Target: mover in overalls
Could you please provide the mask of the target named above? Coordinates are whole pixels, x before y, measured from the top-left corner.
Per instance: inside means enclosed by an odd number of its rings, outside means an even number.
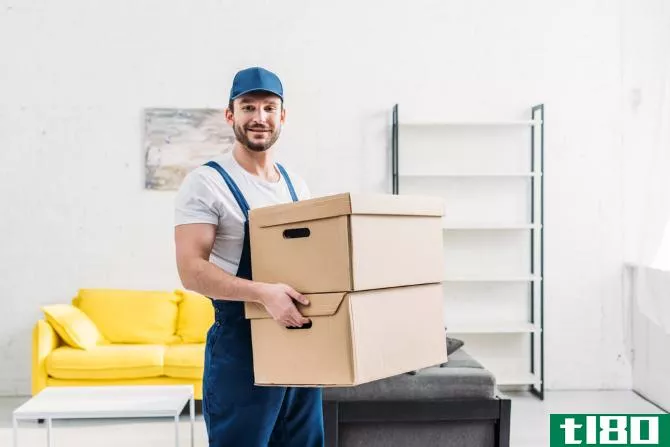
[[[244,301],[260,302],[278,323],[286,327],[298,327],[308,322],[297,310],[294,301],[308,305],[306,298],[287,285],[252,281],[248,215],[251,208],[309,198],[309,191],[304,181],[273,160],[273,146],[278,138],[285,119],[282,83],[274,73],[259,67],[253,67],[238,72],[234,79],[225,118],[234,130],[235,140],[232,151],[206,163],[187,174],[177,194],[175,205],[175,239],[177,266],[184,287],[210,297],[214,306],[215,322],[207,333],[203,380],[203,414],[211,447],[322,446],[324,442],[321,389],[317,388],[254,386],[250,324],[244,315]]]

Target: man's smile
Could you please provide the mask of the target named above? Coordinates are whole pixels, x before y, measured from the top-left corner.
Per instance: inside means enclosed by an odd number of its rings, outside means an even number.
[[[271,129],[248,128],[250,129],[246,129],[250,132],[259,133],[269,133]]]

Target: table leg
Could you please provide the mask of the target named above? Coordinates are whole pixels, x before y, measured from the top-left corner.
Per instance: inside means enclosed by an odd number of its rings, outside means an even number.
[[[179,415],[176,415],[175,418],[175,447],[179,447]]]
[[[47,423],[47,443],[48,447],[53,447],[52,430],[52,421],[51,417],[46,419]]]
[[[14,447],[18,447],[18,422],[15,416],[14,415],[12,424],[13,426],[13,445]]]
[[[190,400],[189,407],[190,405],[190,419],[191,441],[191,447],[194,447],[194,436],[195,414],[195,410],[194,397],[192,396]]]

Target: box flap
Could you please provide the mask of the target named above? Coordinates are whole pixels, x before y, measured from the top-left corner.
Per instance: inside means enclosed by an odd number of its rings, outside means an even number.
[[[350,194],[351,206],[351,214],[384,215],[430,216],[434,216],[439,217],[444,215],[444,210],[445,204],[442,198],[432,196],[410,195],[370,194]]]
[[[250,211],[250,225],[258,227],[266,227],[327,218],[351,214],[424,216],[434,216],[439,217],[444,215],[444,201],[440,197],[411,195],[371,194],[366,193],[356,194],[346,193],[316,198],[289,203],[257,208]]]
[[[289,203],[256,208],[250,211],[250,225],[261,227],[267,227],[289,223],[300,222],[351,214],[351,208],[350,197],[348,193],[335,195],[310,199]]]
[[[331,316],[336,313],[347,292],[338,292],[336,293],[308,294],[304,295],[311,302],[307,306],[297,303],[297,307],[301,314],[306,317],[327,316]],[[245,315],[247,319],[251,319],[272,318],[266,310],[262,304],[253,302],[245,302]]]

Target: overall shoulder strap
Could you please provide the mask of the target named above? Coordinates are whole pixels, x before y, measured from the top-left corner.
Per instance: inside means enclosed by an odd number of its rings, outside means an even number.
[[[299,201],[292,183],[288,175],[288,174],[282,165],[278,163],[276,163],[276,165],[283,177],[284,177],[288,187],[291,196],[293,201],[295,202]]]
[[[214,169],[219,172],[225,182],[233,195],[244,215],[247,220],[248,218],[248,213],[250,209],[248,203],[244,197],[240,190],[232,178],[216,161],[210,161],[204,164]]]

